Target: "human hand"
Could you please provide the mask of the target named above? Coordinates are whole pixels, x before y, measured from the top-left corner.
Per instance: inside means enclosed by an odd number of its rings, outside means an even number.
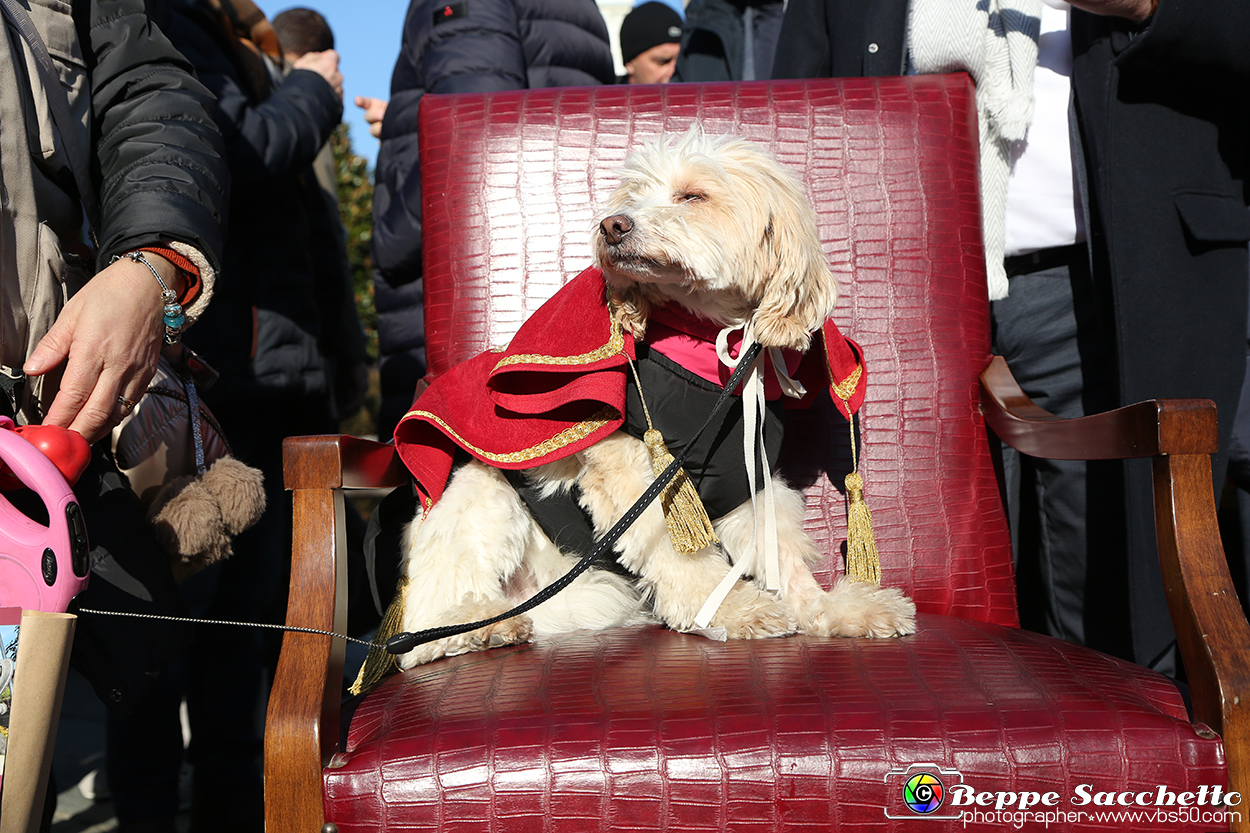
[[[303,69],[310,70],[319,74],[328,82],[341,99],[343,92],[343,78],[338,69],[339,61],[339,55],[335,50],[332,49],[320,52],[310,52],[303,55],[294,62],[293,69]]]
[[[355,105],[364,110],[364,117],[369,126],[369,131],[374,138],[380,138],[382,123],[388,104],[387,100],[363,96],[356,96],[354,100]]]
[[[147,266],[122,258],[101,271],[71,298],[22,368],[28,376],[40,376],[65,365],[59,389],[44,418],[44,423],[71,428],[93,443],[103,437],[130,412],[119,400],[119,396],[135,402],[143,395],[156,367],[164,330],[161,290]],[[181,289],[176,268],[156,254],[144,254],[175,293]]]
[[[1072,5],[1092,13],[1101,15],[1122,17],[1138,22],[1144,21],[1153,14],[1160,0],[1070,0]]]

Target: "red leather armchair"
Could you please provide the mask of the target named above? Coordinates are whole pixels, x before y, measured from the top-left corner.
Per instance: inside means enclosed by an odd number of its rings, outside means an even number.
[[[638,143],[701,119],[708,131],[732,131],[762,143],[800,172],[814,199],[826,250],[842,288],[837,323],[864,346],[871,378],[860,430],[863,470],[882,560],[883,582],[905,588],[920,609],[918,634],[895,640],[793,638],[719,643],[654,627],[571,634],[555,640],[450,658],[391,677],[355,704],[349,725],[340,725],[342,642],[310,633],[287,633],[270,703],[266,740],[267,826],[272,831],[776,831],[1000,829],[1101,830],[1248,830],[1246,808],[1109,806],[1079,803],[1084,795],[1209,798],[1214,787],[1250,795],[1246,717],[1250,632],[1229,580],[1216,528],[1208,455],[1216,444],[1214,408],[1208,402],[1150,402],[1080,421],[1061,422],[1031,405],[991,355],[977,191],[977,132],[971,83],[959,76],[576,89],[426,98],[421,122],[421,167],[425,197],[425,308],[432,374],[500,342],[565,280],[589,264],[593,212],[612,187],[611,171]],[[1154,458],[1161,562],[1192,688],[1192,715],[1172,682],[1144,668],[1018,628],[1008,529],[992,464],[990,429],[1031,455],[1088,458],[1145,456]],[[295,499],[295,541],[288,625],[335,630],[344,622],[342,490],[402,484],[407,476],[389,447],[348,437],[288,439],[285,480]],[[809,529],[830,555],[820,575],[828,582],[841,570],[845,499],[838,487],[850,465],[845,426],[831,406],[801,413],[788,429],[782,464],[807,495]],[[931,813],[904,785],[944,785],[945,802]],[[957,804],[969,794],[989,794],[990,806]]]

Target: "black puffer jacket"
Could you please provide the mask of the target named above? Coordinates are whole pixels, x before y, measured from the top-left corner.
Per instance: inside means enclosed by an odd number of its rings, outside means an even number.
[[[91,80],[92,135],[99,201],[104,207],[99,224],[99,264],[102,268],[113,255],[142,246],[175,240],[195,246],[215,269],[219,268],[228,181],[219,131],[211,119],[212,95],[194,79],[191,67],[159,30],[149,26],[143,0],[74,0],[73,13]]]
[[[291,419],[321,417],[328,431],[331,399],[329,364],[320,348],[324,328],[337,325],[339,309],[327,310],[317,280],[323,250],[316,245],[318,234],[324,234],[326,206],[310,166],[342,115],[342,100],[319,74],[306,70],[292,71],[280,84],[260,88],[206,1],[176,0],[168,29],[171,39],[193,64],[201,80],[218,97],[217,120],[223,135],[233,185],[224,261],[212,305],[185,339],[222,374],[205,396],[224,425],[235,412],[253,414],[266,407],[292,409]],[[292,422],[292,434],[314,429],[310,424]]]
[[[390,102],[384,119],[375,185],[373,250],[382,393],[379,433],[386,439],[412,400],[415,384],[425,372],[424,339],[421,304],[421,222],[416,133],[418,105],[424,94],[478,92],[545,87],[611,84],[616,80],[607,27],[594,0],[463,0],[449,5],[441,0],[413,0],[407,12],[401,52],[393,74]]]

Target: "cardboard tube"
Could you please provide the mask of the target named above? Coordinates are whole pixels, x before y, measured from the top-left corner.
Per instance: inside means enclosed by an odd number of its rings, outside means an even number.
[[[18,639],[18,649],[13,683],[8,746],[0,795],[0,833],[38,833],[49,779],[52,756],[65,686],[76,617],[70,614],[23,611]]]

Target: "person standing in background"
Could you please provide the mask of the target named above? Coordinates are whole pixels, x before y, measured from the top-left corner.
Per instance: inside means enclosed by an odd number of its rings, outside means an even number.
[[[407,8],[400,54],[393,74],[390,100],[385,104],[374,98],[356,102],[372,113],[382,113],[374,199],[373,261],[375,268],[375,302],[378,313],[379,365],[382,400],[379,415],[379,436],[386,441],[412,402],[415,389],[425,373],[421,278],[421,195],[417,159],[417,115],[421,98],[428,93],[456,93],[615,83],[615,74],[608,29],[594,0],[463,0],[454,4],[430,0],[413,0]]]
[[[994,351],[1006,357],[1023,389],[1044,408],[1068,418],[1154,397],[1213,398],[1220,411],[1220,451],[1212,458],[1217,496],[1224,482],[1232,424],[1246,365],[1247,243],[1250,233],[1246,194],[1250,5],[1240,0],[1073,0],[790,0],[778,44],[773,77],[788,78],[896,75],[967,70],[976,82],[981,129],[982,199]],[[1019,606],[1025,626],[1174,674],[1179,673],[1155,542],[1150,462],[1088,463],[1045,462],[1005,452],[1007,497],[1016,544]]]
[[[326,329],[320,340],[320,349],[329,360],[335,407],[335,419],[340,422],[351,417],[362,408],[368,384],[369,359],[363,325],[357,311],[351,269],[346,246],[347,231],[342,222],[338,197],[337,170],[331,143],[327,142],[318,153],[312,165],[316,185],[326,203],[325,213],[310,212],[310,219],[324,229],[309,236],[308,244],[325,250],[311,260],[318,269],[317,287],[322,299]],[[334,33],[321,13],[309,8],[297,7],[282,11],[272,21],[287,67],[291,67],[306,54],[334,50]],[[303,184],[310,187],[314,184],[305,180]]]
[[[672,78],[683,34],[683,22],[681,16],[668,5],[657,0],[650,0],[635,7],[626,16],[622,22],[619,34],[623,65],[627,73],[617,80],[623,83],[668,83]]]
[[[333,432],[337,429],[331,363],[321,345],[341,319],[339,308],[328,309],[323,269],[340,265],[315,244],[330,233],[329,209],[310,166],[342,116],[342,80],[334,50],[307,53],[286,72],[273,28],[250,0],[161,0],[169,16],[168,35],[218,101],[214,116],[223,136],[232,185],[222,267],[213,305],[185,340],[221,374],[203,394],[240,461],[263,471],[268,507],[257,524],[234,539],[234,556],[184,581],[180,589],[198,616],[221,621],[282,622],[291,521],[289,498],[282,489],[281,442],[288,435]],[[258,720],[266,699],[267,634],[256,628],[196,627],[180,674],[161,680],[159,699],[141,714],[109,718],[107,738],[108,774],[120,831],[173,833],[179,798],[179,773],[184,753],[179,708],[185,695],[191,736],[185,755],[192,768],[191,830],[263,831],[262,737]]]
[[[690,82],[745,81],[769,79],[786,4],[784,0],[691,0],[686,9],[686,25],[673,80]]]

